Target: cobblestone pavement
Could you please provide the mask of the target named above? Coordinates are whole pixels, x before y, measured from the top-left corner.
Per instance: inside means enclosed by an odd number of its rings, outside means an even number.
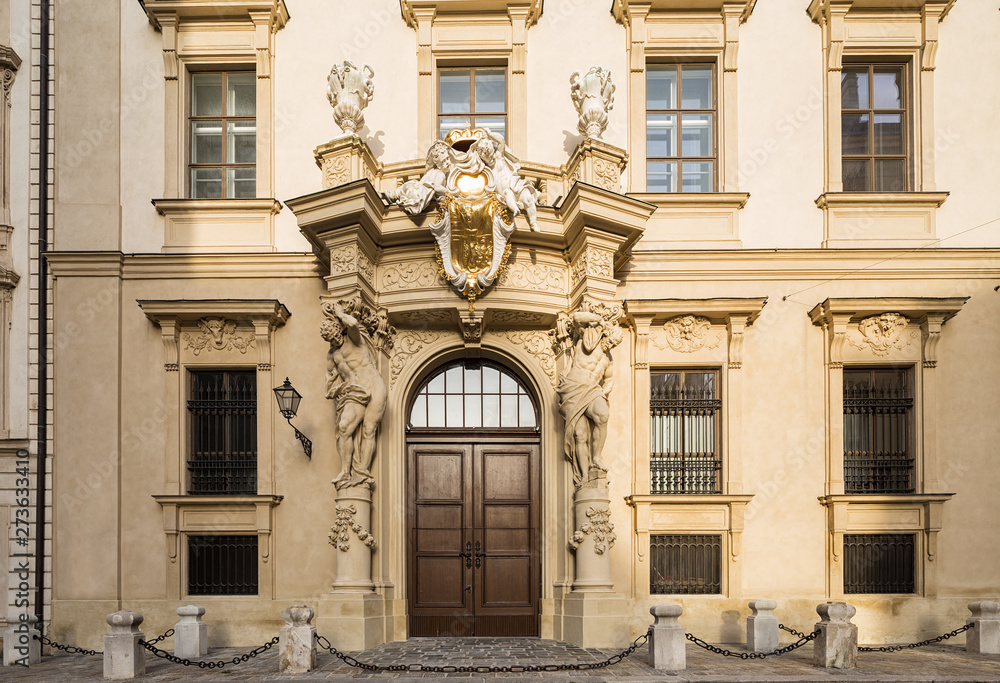
[[[279,675],[276,648],[245,663],[212,670],[186,667],[148,656],[145,682],[219,683],[225,681],[328,681],[359,680],[401,683],[453,678],[473,682],[501,679],[512,682],[570,681],[667,681],[671,683],[764,682],[796,683],[809,681],[844,682],[1000,682],[1000,656],[968,655],[961,646],[935,645],[892,653],[860,653],[856,670],[823,670],[812,666],[812,644],[780,657],[750,661],[716,655],[687,643],[687,671],[670,673],[656,671],[648,665],[648,652],[645,645],[626,660],[611,667],[586,671],[561,671],[538,674],[512,673],[393,673],[371,672],[349,667],[327,651],[319,650],[317,671],[298,675]],[[554,641],[528,638],[414,638],[404,642],[389,643],[361,653],[351,653],[363,662],[383,665],[404,664],[471,666],[501,666],[601,662],[617,652],[612,650],[585,649]],[[43,658],[42,663],[31,668],[9,667],[0,672],[1,681],[40,683],[102,680],[102,660],[100,656],[60,655]],[[229,660],[247,650],[226,648],[213,650],[207,661]],[[742,651],[738,646],[726,645],[729,650]]]

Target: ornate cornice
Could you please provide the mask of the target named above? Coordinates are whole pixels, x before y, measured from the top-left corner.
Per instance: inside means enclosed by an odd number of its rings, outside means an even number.
[[[823,23],[829,12],[834,11],[845,13],[850,11],[873,12],[886,12],[901,13],[908,12],[918,15],[928,12],[939,14],[939,20],[943,19],[951,9],[957,0],[811,0],[807,8],[807,13],[816,23]]]
[[[617,21],[624,23],[636,13],[649,14],[671,12],[675,13],[696,11],[700,12],[733,13],[738,12],[741,23],[745,22],[751,14],[758,0],[614,0],[611,12]]]
[[[212,21],[219,22],[244,21],[254,24],[254,15],[265,17],[272,31],[280,30],[287,23],[289,16],[284,0],[217,0],[213,2],[185,0],[139,0],[153,27],[160,31],[163,21]]]
[[[419,16],[466,15],[471,18],[491,14],[511,15],[518,13],[525,13],[525,26],[530,27],[535,24],[542,13],[544,0],[400,0],[401,13],[408,26],[416,29]]]

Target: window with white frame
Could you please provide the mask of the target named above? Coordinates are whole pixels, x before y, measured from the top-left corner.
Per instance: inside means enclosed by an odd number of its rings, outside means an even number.
[[[439,81],[438,136],[441,140],[453,129],[484,127],[507,138],[506,68],[501,66],[485,66],[481,67],[451,67],[438,69]]]
[[[192,73],[190,78],[191,90],[189,124],[190,146],[190,196],[197,199],[256,198],[256,149],[257,145],[256,98],[256,74],[251,71],[230,72]]]
[[[716,187],[717,159],[716,129],[717,113],[714,64],[685,64],[648,64],[646,70],[646,191],[656,193],[695,192],[713,192]]]

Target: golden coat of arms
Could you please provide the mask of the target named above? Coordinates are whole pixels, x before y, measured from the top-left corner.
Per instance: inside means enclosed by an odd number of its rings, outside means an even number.
[[[484,128],[452,130],[444,140],[433,143],[428,152],[425,172],[419,180],[408,181],[385,196],[411,214],[424,212],[434,199],[438,200],[437,218],[429,227],[436,241],[436,250],[442,276],[470,301],[470,311],[474,308],[475,299],[494,282],[505,266],[510,252],[509,238],[514,229],[514,215],[523,212],[531,229],[537,231],[536,210],[537,190],[518,174],[519,162],[507,149],[503,137]]]

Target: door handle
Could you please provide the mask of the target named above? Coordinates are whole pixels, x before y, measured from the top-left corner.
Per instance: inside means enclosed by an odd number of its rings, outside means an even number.
[[[481,551],[481,542],[476,540],[475,549],[475,564],[476,568],[481,568],[481,558],[486,557],[486,553]]]
[[[466,542],[466,552],[458,552],[459,557],[465,558],[466,564],[466,568],[472,568],[472,546],[471,542]],[[478,565],[478,558],[477,560],[477,567]]]

